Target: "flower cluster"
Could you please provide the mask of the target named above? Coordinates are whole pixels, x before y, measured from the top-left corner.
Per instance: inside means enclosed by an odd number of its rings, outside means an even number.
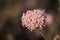
[[[21,22],[22,20],[22,24],[25,28],[26,26],[28,30],[29,29],[31,31],[32,31],[37,28],[39,28],[37,27],[43,28],[41,27],[45,25],[45,21],[44,21],[46,17],[45,18],[45,14],[44,11],[46,10],[33,9],[35,10],[29,10],[25,13],[23,13],[21,20],[22,18]]]

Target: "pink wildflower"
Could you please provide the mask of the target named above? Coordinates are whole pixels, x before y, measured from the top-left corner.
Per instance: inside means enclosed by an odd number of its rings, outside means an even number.
[[[47,14],[46,16],[46,20],[45,18],[47,24],[49,25],[53,24],[53,15],[51,14]]]
[[[34,9],[35,10],[30,10],[25,13],[23,13],[23,15],[21,19],[22,19],[21,22],[22,20],[22,25],[26,27],[28,28],[26,29],[29,29],[31,31],[35,30],[37,27],[43,28],[41,27],[45,25],[44,23],[46,22],[44,22],[45,18],[45,15],[44,10]]]

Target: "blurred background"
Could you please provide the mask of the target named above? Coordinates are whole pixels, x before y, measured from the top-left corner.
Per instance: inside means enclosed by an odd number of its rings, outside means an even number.
[[[0,0],[0,40],[60,40],[60,0]],[[38,29],[33,31],[34,32],[29,31],[28,29],[24,28],[23,27],[21,24],[21,19],[20,18],[22,15],[22,13],[28,10],[33,10],[34,9],[45,9],[45,12],[48,14],[52,14],[54,18],[54,23],[51,25],[47,25],[47,28],[45,28],[41,31],[44,31],[40,33],[40,31]]]

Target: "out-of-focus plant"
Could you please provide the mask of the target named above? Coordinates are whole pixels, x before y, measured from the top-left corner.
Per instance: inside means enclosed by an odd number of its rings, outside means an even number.
[[[60,40],[60,35],[56,35],[53,39],[54,40]]]
[[[60,14],[60,0],[58,0],[58,11]]]

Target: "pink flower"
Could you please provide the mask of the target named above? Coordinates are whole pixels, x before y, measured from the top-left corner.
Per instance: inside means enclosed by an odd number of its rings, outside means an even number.
[[[45,25],[44,23],[46,22],[44,22],[45,18],[45,15],[44,10],[35,9],[33,10],[29,10],[25,13],[23,13],[21,20],[22,18],[21,22],[22,20],[22,24],[25,28],[26,26],[28,30],[29,29],[31,31],[35,30],[37,27],[43,28],[41,27]]]
[[[45,19],[47,24],[47,25],[51,25],[53,22],[53,15],[51,14],[47,14],[46,17],[48,18]]]

